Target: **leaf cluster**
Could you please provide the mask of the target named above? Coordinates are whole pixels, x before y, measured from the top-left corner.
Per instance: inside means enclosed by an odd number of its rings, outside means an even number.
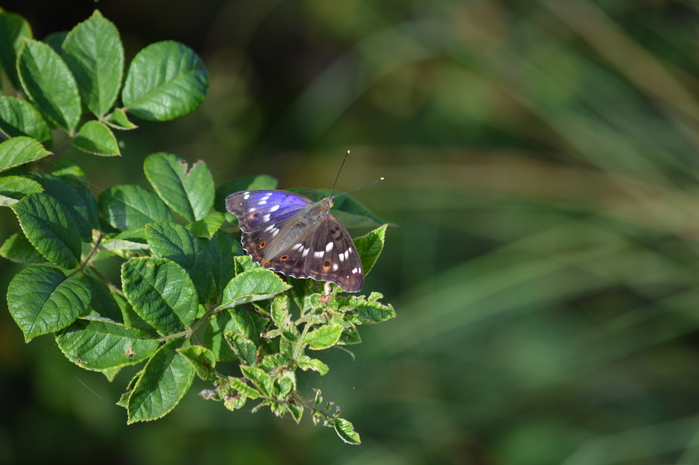
[[[196,375],[213,385],[200,394],[235,411],[251,400],[281,416],[290,415],[298,422],[307,408],[315,421],[333,427],[344,441],[359,444],[359,436],[331,403],[324,404],[319,390],[311,401],[298,392],[297,369],[327,373],[329,367],[308,352],[361,342],[357,326],[382,322],[395,316],[392,306],[380,303],[381,295],[347,296],[334,284],[283,277],[251,261],[231,235],[236,225],[235,218],[224,210],[222,199],[234,191],[255,188],[276,188],[276,180],[268,176],[237,179],[217,188],[205,162],[191,164],[171,153],[153,153],[146,158],[143,169],[153,190],[130,184],[112,186],[95,197],[79,164],[56,158],[48,170],[37,170],[37,161],[51,154],[54,131],[68,135],[69,144],[83,151],[104,156],[121,154],[113,130],[135,129],[128,115],[161,122],[193,111],[204,100],[209,78],[199,57],[184,45],[168,41],[149,45],[135,56],[123,81],[124,52],[116,27],[97,12],[67,33],[51,35],[42,42],[33,39],[27,22],[17,15],[0,11],[0,67],[20,97],[0,96],[0,129],[6,140],[0,144],[0,206],[11,207],[22,229],[0,245],[0,256],[28,266],[13,277],[7,292],[8,309],[27,340],[51,333],[66,358],[83,368],[104,373],[111,380],[123,367],[142,364],[118,403],[127,409],[129,423],[158,419],[173,409],[189,389]],[[386,230],[385,224],[354,240],[368,274],[381,252]],[[377,217],[356,202],[347,201],[344,212],[358,219],[378,223]],[[104,264],[116,262],[120,268],[119,276],[107,277]]]

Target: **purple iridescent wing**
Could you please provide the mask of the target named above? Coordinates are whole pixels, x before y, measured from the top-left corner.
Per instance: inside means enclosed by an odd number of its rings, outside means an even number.
[[[226,209],[237,216],[242,232],[247,233],[266,228],[271,224],[276,224],[292,216],[305,206],[313,202],[305,196],[288,192],[275,190],[253,190],[239,192],[229,195],[226,199]]]

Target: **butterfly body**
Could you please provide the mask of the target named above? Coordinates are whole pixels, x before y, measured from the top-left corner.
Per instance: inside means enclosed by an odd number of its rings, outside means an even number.
[[[351,237],[344,226],[329,212],[333,204],[333,197],[327,197],[317,202],[296,193],[274,190],[251,190],[231,194],[226,199],[226,209],[237,216],[243,233],[241,240],[243,247],[253,260],[268,268],[289,276],[333,282],[348,292],[358,292],[363,286],[364,276],[360,258]]]

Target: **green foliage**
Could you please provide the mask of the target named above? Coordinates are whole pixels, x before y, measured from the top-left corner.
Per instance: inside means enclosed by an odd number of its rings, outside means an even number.
[[[314,422],[332,426],[346,443],[359,443],[359,437],[331,402],[324,405],[318,391],[314,400],[304,399],[297,388],[296,369],[328,373],[328,366],[306,353],[360,341],[356,326],[381,322],[396,315],[391,306],[379,303],[380,295],[346,297],[335,285],[324,288],[313,280],[287,279],[254,263],[231,237],[222,200],[229,193],[249,188],[276,187],[276,180],[268,176],[238,179],[217,189],[205,162],[191,164],[174,154],[156,152],[145,159],[144,172],[154,191],[135,185],[111,186],[96,199],[88,188],[87,177],[78,164],[53,158],[50,171],[39,170],[37,161],[51,154],[53,139],[50,128],[61,130],[70,138],[71,145],[87,153],[103,156],[121,155],[114,129],[135,129],[127,114],[162,122],[191,112],[201,104],[208,87],[208,75],[199,57],[189,48],[171,41],[152,44],[137,54],[130,66],[120,95],[125,57],[117,29],[97,11],[67,34],[52,35],[45,43],[34,40],[24,19],[0,11],[0,65],[12,84],[27,95],[28,100],[0,96],[0,130],[7,140],[0,144],[0,205],[11,207],[22,229],[0,245],[0,256],[29,266],[15,276],[7,292],[8,310],[28,341],[43,334],[55,334],[56,343],[68,360],[85,369],[102,372],[111,380],[121,367],[143,364],[118,403],[127,409],[129,423],[159,419],[176,407],[196,376],[215,385],[201,396],[223,402],[232,411],[254,399],[280,416],[288,415],[300,422],[304,409],[312,412]],[[355,240],[367,273],[383,250],[385,225]],[[347,196],[338,208],[371,226],[381,223],[376,216]],[[118,283],[106,279],[94,264],[103,260],[114,260],[122,267]],[[241,376],[233,377],[218,371],[221,362],[239,363]]]

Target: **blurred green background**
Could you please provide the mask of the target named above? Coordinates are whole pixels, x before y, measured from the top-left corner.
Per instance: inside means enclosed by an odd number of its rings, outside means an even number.
[[[327,400],[334,400],[362,436],[363,446],[345,446],[330,429],[275,418],[268,410],[230,412],[195,395],[207,385],[197,382],[175,411],[158,422],[126,426],[125,410],[115,405],[129,378],[126,374],[109,383],[101,374],[83,371],[66,360],[48,336],[25,345],[2,300],[0,320],[0,464],[68,463],[176,465],[181,464],[335,464],[339,465],[476,464],[697,464],[699,453],[699,5],[690,1],[650,0],[565,1],[471,0],[216,1],[152,0],[54,1],[4,1],[3,7],[30,20],[36,38],[75,26],[97,8],[120,29],[128,58],[151,42],[174,38],[194,48],[203,57],[212,78],[207,100],[197,112],[169,123],[138,122],[138,131],[120,133],[124,157],[110,160],[70,151],[64,155],[83,165],[96,191],[122,182],[147,184],[141,168],[145,155],[160,150],[208,163],[218,184],[246,175],[265,173],[279,178],[281,187],[330,188],[345,150],[353,151],[337,186],[345,191],[385,175],[386,181],[356,194],[356,198],[398,227],[389,229],[385,252],[368,278],[364,291],[381,291],[397,309],[397,319],[360,330],[365,343],[351,348],[357,359],[338,349],[323,356],[332,369],[327,376],[307,375],[302,385],[321,388]],[[9,209],[0,210],[0,239],[18,228]],[[19,266],[0,261],[1,294]]]

